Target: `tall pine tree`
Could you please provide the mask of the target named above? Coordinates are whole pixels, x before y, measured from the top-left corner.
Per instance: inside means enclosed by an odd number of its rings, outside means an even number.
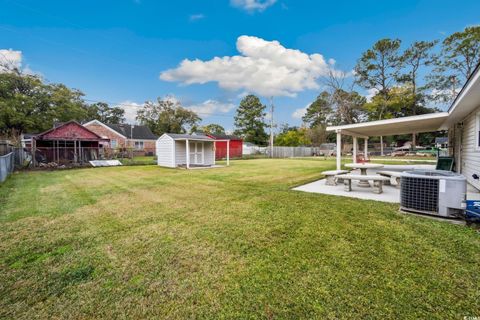
[[[303,115],[302,120],[306,123],[312,128],[319,126],[325,126],[328,118],[332,114],[331,98],[330,94],[324,90],[316,99],[316,100],[309,105],[304,116]]]
[[[242,99],[238,108],[237,109],[237,113],[235,117],[235,134],[243,137],[246,142],[250,142],[259,145],[266,145],[268,140],[268,136],[265,130],[266,124],[264,123],[265,111],[266,106],[262,104],[259,98],[254,95],[248,95]]]

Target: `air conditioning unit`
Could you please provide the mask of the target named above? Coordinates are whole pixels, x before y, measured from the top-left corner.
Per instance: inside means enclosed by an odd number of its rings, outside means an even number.
[[[401,178],[401,190],[400,194],[401,202],[401,210],[451,218],[458,217],[463,217],[466,204],[466,191],[467,185],[465,177],[459,174],[453,172],[440,170],[417,170],[411,171],[403,172]]]

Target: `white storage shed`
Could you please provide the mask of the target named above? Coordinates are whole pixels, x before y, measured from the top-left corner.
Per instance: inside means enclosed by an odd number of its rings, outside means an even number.
[[[184,167],[188,168],[195,167],[210,167],[215,165],[215,141],[219,141],[204,135],[197,135],[179,134],[165,133],[156,140],[156,146],[157,164],[160,166],[175,168],[176,167]],[[229,140],[227,140],[227,166],[229,163]]]

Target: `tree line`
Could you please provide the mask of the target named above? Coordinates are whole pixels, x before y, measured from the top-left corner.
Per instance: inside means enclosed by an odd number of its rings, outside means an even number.
[[[125,122],[125,110],[118,106],[111,106],[104,102],[88,103],[84,98],[84,93],[77,89],[70,88],[63,84],[49,83],[37,75],[26,74],[8,64],[3,64],[0,69],[0,136],[11,138],[17,138],[24,133],[39,133],[52,128],[54,124],[74,120],[80,123],[95,120],[110,124],[119,124]],[[147,101],[137,113],[136,119],[140,124],[148,126],[154,134],[159,136],[165,132],[174,133],[201,132],[215,134],[225,134],[225,130],[221,125],[213,123],[202,126],[199,125],[202,120],[198,114],[182,106],[179,101],[170,97],[160,98],[155,101]],[[264,130],[262,105],[257,97],[249,96],[243,100],[238,109],[236,123],[238,128],[245,127],[239,134],[256,143],[263,144],[267,136]]]
[[[329,125],[338,125],[424,114],[439,111],[439,106],[451,103],[458,93],[460,87],[468,78],[480,62],[480,26],[466,27],[463,31],[452,33],[442,41],[417,41],[402,49],[402,41],[398,39],[380,39],[372,47],[361,54],[351,75],[332,69],[323,81],[324,89],[309,106],[303,118],[306,128],[293,128],[287,131],[283,130],[276,138],[279,143],[294,145],[304,142],[316,145],[326,141],[333,141],[334,137],[326,134],[324,128]],[[357,87],[369,91],[372,95],[368,100],[357,92]],[[293,141],[283,139],[287,136],[299,136]],[[424,134],[423,137],[428,141],[428,135]]]
[[[324,131],[327,125],[337,125],[423,114],[438,111],[438,106],[452,101],[458,92],[459,86],[465,82],[480,61],[480,27],[474,26],[452,34],[441,41],[417,41],[404,48],[400,39],[381,39],[360,55],[353,72],[347,72],[331,69],[321,81],[323,90],[307,108],[301,127],[291,127],[287,124],[281,125],[274,144],[287,146],[308,145],[318,145],[334,138]],[[80,90],[69,88],[63,84],[48,83],[39,76],[26,74],[8,65],[3,65],[0,70],[0,134],[10,136],[28,132],[40,132],[51,128],[55,122],[74,120],[81,122],[96,119],[104,123],[118,124],[125,121],[124,108],[110,106],[105,102],[88,103]],[[196,112],[182,106],[178,100],[166,97],[151,101],[147,101],[137,113],[136,119],[140,124],[147,125],[155,134],[160,135],[166,132],[183,133],[200,131],[205,133],[224,134],[225,130],[221,125],[213,123],[200,126],[202,119]],[[256,95],[247,95],[241,101],[234,117],[235,134],[256,145],[267,145],[268,139],[266,117],[266,107]],[[358,92],[359,88],[367,91],[371,94],[368,99]]]
[[[54,123],[75,120],[81,122],[96,119],[106,123],[121,123],[124,119],[124,109],[117,107],[111,107],[106,103],[101,102],[89,104],[83,99],[84,95],[81,91],[69,88],[63,84],[48,83],[37,75],[23,74],[17,69],[13,69],[0,73],[0,134],[11,137],[28,132],[38,133],[52,128]]]

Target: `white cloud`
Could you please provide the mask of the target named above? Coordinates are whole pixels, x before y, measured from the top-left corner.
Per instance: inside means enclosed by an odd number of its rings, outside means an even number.
[[[230,0],[230,4],[235,7],[242,9],[251,13],[257,11],[261,12],[262,11],[273,5],[278,1],[276,0]]]
[[[10,72],[15,69],[23,74],[28,75],[33,75],[42,77],[43,75],[39,72],[32,70],[29,65],[23,65],[23,53],[20,51],[9,49],[0,49],[0,72]]]
[[[235,104],[228,102],[225,103],[210,99],[200,103],[184,107],[195,112],[199,114],[200,117],[204,118],[214,114],[223,113],[227,113],[235,108]],[[140,109],[144,107],[145,103],[139,103],[128,100],[126,100],[113,107],[121,107],[125,112],[125,122],[131,124],[137,124],[138,122],[136,119],[137,113]],[[181,104],[179,99],[172,95],[168,95],[162,99],[171,101],[176,104]]]
[[[302,119],[305,114],[306,114],[307,110],[307,108],[298,108],[300,109],[296,109],[292,114],[292,118],[297,119]]]
[[[17,51],[10,49],[0,49],[0,72],[5,72],[9,70],[18,69],[20,70],[22,65],[22,53],[21,51]]]
[[[189,20],[192,22],[193,22],[204,19],[205,17],[205,15],[203,14],[193,14],[189,16]]]
[[[318,78],[327,75],[333,66],[326,62],[322,54],[307,54],[299,50],[287,49],[277,41],[268,41],[254,36],[240,36],[237,40],[236,46],[241,55],[220,57],[215,57],[208,61],[184,59],[177,68],[164,71],[160,74],[160,79],[167,81],[177,81],[187,85],[194,84],[204,84],[208,82],[217,82],[220,88],[233,91],[244,91],[266,97],[275,96],[287,96],[294,97],[299,92],[312,89],[319,89]]]
[[[379,92],[379,90],[375,88],[372,88],[367,90],[367,95],[365,97],[367,101],[367,102],[371,102],[372,98]]]
[[[305,114],[306,114],[307,110],[307,109],[309,105],[305,106],[306,107],[296,109],[292,114],[292,118],[297,119],[302,119]]]
[[[224,103],[214,100],[207,100],[203,102],[198,104],[188,106],[187,108],[199,114],[200,117],[207,117],[213,114],[218,113],[227,113],[235,108],[235,104],[228,102],[229,103]]]
[[[144,105],[145,104],[141,104],[127,100],[126,100],[115,106],[115,107],[119,107],[123,109],[125,112],[125,122],[129,124],[136,124],[138,123],[136,119],[137,113],[137,111],[141,109]]]

